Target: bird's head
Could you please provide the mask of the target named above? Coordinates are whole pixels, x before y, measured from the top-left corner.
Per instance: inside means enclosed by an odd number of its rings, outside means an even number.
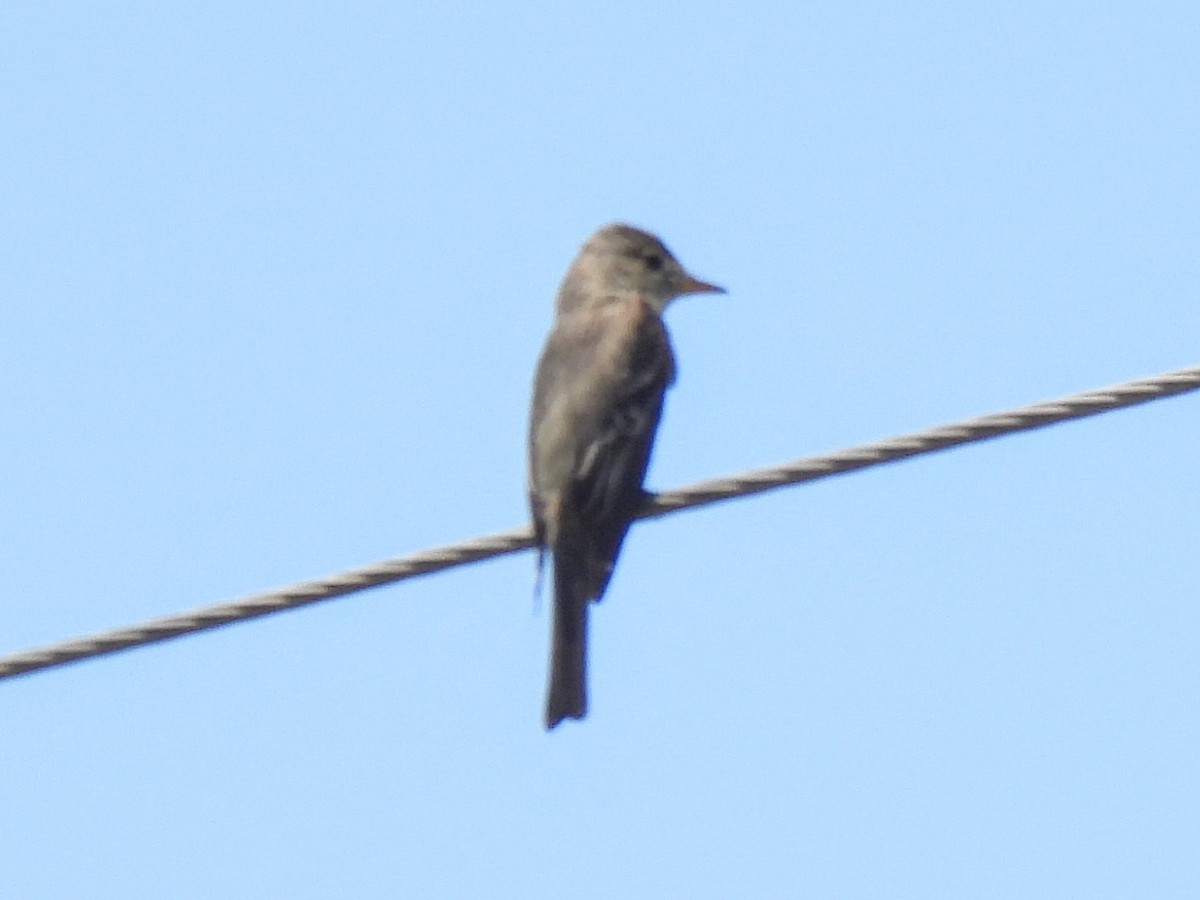
[[[702,293],[725,293],[724,288],[698,280],[686,271],[661,241],[654,235],[625,224],[611,224],[597,231],[584,245],[568,273],[563,292],[583,290],[589,293],[638,293],[659,313],[673,300],[682,295]]]

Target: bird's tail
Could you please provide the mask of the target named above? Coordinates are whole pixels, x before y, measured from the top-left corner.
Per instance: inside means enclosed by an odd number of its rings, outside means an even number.
[[[588,608],[590,601],[587,592],[581,589],[580,580],[567,570],[570,566],[560,566],[556,557],[551,661],[545,715],[545,727],[551,730],[565,718],[584,719],[587,709],[587,692],[586,679]]]

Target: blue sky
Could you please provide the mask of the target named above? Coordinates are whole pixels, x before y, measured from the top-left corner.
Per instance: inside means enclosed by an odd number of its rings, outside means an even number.
[[[0,655],[525,523],[523,442],[530,381],[561,272],[591,230],[618,219],[656,230],[693,273],[731,291],[681,302],[667,314],[679,362],[649,480],[670,487],[1200,362],[1200,68],[1195,4],[601,4],[583,8],[520,1],[508,4],[14,4],[0,15],[4,165],[0,170],[0,422]],[[1185,897],[1199,892],[1194,836],[1200,832],[1196,395],[658,520],[635,528],[593,628],[591,718],[547,735],[540,728],[548,616],[532,602],[533,558],[527,553],[0,685],[0,895],[16,897]]]

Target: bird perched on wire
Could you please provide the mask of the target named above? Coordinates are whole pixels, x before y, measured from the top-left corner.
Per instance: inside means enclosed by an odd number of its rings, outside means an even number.
[[[544,725],[550,730],[565,718],[584,718],[587,710],[586,673],[588,605],[603,596],[628,528],[647,497],[642,485],[667,388],[675,378],[675,360],[661,315],[669,302],[685,294],[725,292],[688,274],[657,237],[622,223],[600,229],[585,243],[568,270],[557,295],[553,328],[541,355],[535,379],[528,446],[528,488],[541,569],[546,553],[552,556],[554,581],[552,646]]]

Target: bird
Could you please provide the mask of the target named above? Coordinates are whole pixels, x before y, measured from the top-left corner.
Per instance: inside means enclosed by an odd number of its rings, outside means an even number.
[[[603,597],[630,525],[649,497],[643,485],[667,389],[675,381],[676,361],[662,314],[671,301],[688,294],[726,294],[724,289],[691,276],[657,236],[626,224],[616,223],[601,228],[586,241],[567,271],[556,296],[553,324],[536,368],[528,434],[528,492],[538,558],[539,579],[548,555],[553,567],[553,602],[550,663],[543,725],[550,731],[566,718],[582,719],[587,715],[587,640],[589,604]]]

